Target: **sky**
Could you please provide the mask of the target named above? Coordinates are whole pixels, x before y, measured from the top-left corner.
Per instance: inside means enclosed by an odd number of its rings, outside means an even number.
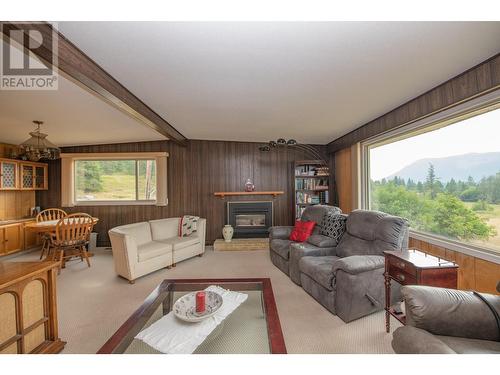
[[[370,154],[370,176],[372,180],[379,180],[395,173],[417,160],[425,158],[438,158],[473,153],[500,152],[500,108],[440,129],[403,140],[371,149]]]

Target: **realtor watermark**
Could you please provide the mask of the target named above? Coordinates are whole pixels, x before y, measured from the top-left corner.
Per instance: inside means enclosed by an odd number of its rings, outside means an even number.
[[[0,33],[5,36],[0,53],[0,90],[57,90],[59,78],[57,68],[58,33],[55,24],[50,25],[43,23],[15,23],[1,22],[0,27]]]

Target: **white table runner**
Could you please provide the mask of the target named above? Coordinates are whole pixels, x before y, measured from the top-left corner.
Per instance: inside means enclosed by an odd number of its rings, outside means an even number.
[[[196,349],[218,325],[238,307],[242,303],[248,298],[247,294],[227,290],[217,286],[209,286],[205,291],[212,291],[220,294],[223,298],[223,305],[214,315],[197,323],[189,323],[178,319],[172,311],[138,334],[135,338],[141,340],[158,351],[168,354],[192,354]]]

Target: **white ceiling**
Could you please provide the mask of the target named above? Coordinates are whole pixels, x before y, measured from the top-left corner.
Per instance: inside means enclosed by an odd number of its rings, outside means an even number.
[[[248,23],[116,22],[61,22],[58,29],[99,64],[188,138],[249,141],[265,141],[283,136],[305,142],[325,144],[475,65],[499,52],[500,40],[500,22],[434,22],[430,23],[404,22]],[[90,135],[99,137],[99,132]],[[112,120],[108,126],[116,125]]]
[[[0,90],[0,143],[18,144],[26,140],[30,137],[28,133],[34,130],[33,120],[43,120],[42,132],[48,134],[48,140],[60,146],[99,144],[157,140],[165,140],[164,136],[142,124],[83,89],[59,74],[59,86],[57,91],[6,91]],[[4,42],[0,40],[0,48]]]
[[[500,40],[500,22],[368,23],[351,22],[305,23],[192,23],[158,22],[61,22],[59,30],[105,69],[188,138],[247,141],[266,141],[280,137],[294,138],[302,142],[325,144],[386,112],[499,52]],[[61,76],[58,91],[0,91],[0,142],[19,143],[28,138],[28,132],[33,130],[32,119],[45,121],[42,131],[48,133],[51,141],[61,146],[159,140],[164,137]]]

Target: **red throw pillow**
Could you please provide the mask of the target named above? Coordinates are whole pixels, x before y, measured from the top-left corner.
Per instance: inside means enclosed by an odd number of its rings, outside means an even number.
[[[316,222],[312,221],[305,221],[297,220],[293,229],[290,235],[289,239],[296,242],[303,242],[307,240],[311,235],[316,224]]]

